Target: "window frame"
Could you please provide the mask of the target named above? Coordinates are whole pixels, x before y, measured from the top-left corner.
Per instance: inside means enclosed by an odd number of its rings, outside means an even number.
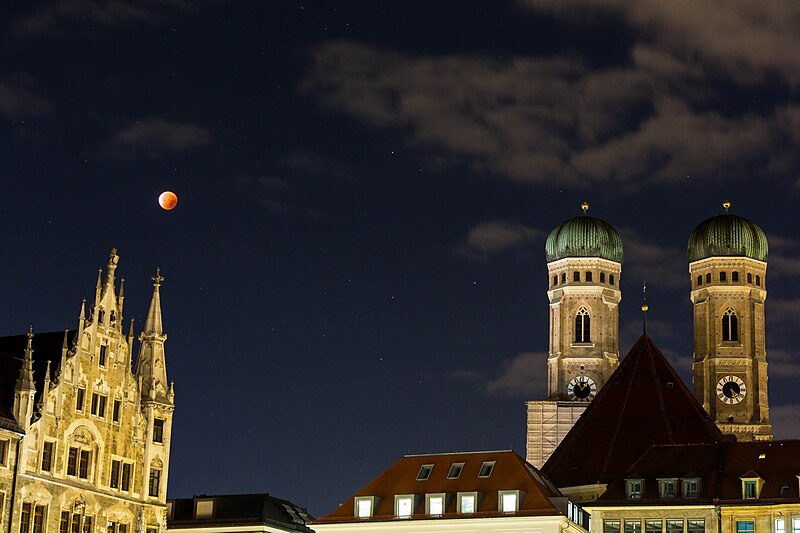
[[[677,498],[677,483],[675,478],[662,478],[658,479],[659,491],[659,498],[664,499],[673,499]]]
[[[498,511],[505,514],[517,513],[519,511],[520,499],[520,490],[498,490]],[[512,504],[513,502],[513,509],[506,509],[507,498],[513,497]]]
[[[474,514],[478,512],[479,499],[477,492],[457,492],[457,513],[467,515]],[[464,511],[464,503],[465,499],[471,499],[472,505],[472,511]]]
[[[152,443],[163,444],[164,429],[166,424],[166,420],[155,416],[153,420],[153,424]]]
[[[434,464],[422,464],[416,478],[416,481],[426,481],[429,479],[433,469],[434,469]]]
[[[395,496],[394,507],[394,516],[397,518],[407,519],[412,517],[414,515],[415,507],[415,494],[400,494]],[[408,514],[401,514],[401,505],[406,505],[404,504],[409,504],[409,509]]]
[[[148,496],[158,498],[160,495],[160,483],[162,471],[160,468],[151,467],[150,469],[148,481]]]
[[[642,500],[644,495],[645,484],[645,480],[642,478],[630,478],[625,480],[625,489],[626,499],[633,500]],[[637,490],[633,490],[635,486],[639,486]]]
[[[374,496],[357,496],[354,500],[354,513],[356,518],[363,519],[368,519],[372,517],[374,509]],[[367,504],[367,515],[361,514],[362,508],[361,504]]]
[[[447,479],[459,479],[464,467],[465,463],[463,462],[455,462],[452,463],[448,472]]]
[[[53,461],[55,453],[56,445],[56,441],[48,440],[44,440],[43,442],[41,455],[40,459],[40,471],[45,472],[52,473]]]
[[[589,310],[586,306],[580,306],[576,312],[575,319],[574,344],[591,344],[591,318]]]
[[[487,460],[482,463],[478,473],[478,478],[489,478],[493,471],[496,461],[494,460]]]
[[[446,508],[446,493],[431,493],[425,495],[425,513],[429,516],[441,516],[445,514]],[[433,513],[431,507],[431,501],[439,501],[441,504],[441,509],[439,513]]]

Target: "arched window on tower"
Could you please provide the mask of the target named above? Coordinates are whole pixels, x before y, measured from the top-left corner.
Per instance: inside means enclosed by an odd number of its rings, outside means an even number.
[[[552,285],[555,286],[558,284],[558,277],[559,276],[555,275],[553,277]]]
[[[747,273],[747,282],[748,284],[752,284],[753,282],[752,273]]]
[[[697,286],[701,286],[703,284],[703,280],[702,275],[699,275],[697,278]]]
[[[756,284],[757,286],[761,286],[761,282],[760,275],[756,275]]]
[[[575,324],[575,343],[587,343],[591,342],[590,337],[590,318],[588,310],[584,307],[580,307],[576,315]]]
[[[738,318],[734,310],[729,306],[725,311],[722,318],[722,341],[738,341]]]

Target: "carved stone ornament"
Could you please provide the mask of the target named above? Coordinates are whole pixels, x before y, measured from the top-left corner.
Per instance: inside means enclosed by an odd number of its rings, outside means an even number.
[[[76,428],[71,437],[74,441],[84,444],[90,444],[92,440],[92,436],[90,431],[84,426],[80,426]]]

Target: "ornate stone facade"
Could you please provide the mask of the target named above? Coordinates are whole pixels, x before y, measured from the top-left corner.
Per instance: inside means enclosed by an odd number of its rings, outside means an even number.
[[[112,249],[104,282],[100,273],[88,317],[82,304],[77,330],[64,332],[60,353],[47,352],[47,339],[60,334],[28,332],[25,351],[15,355],[23,360],[14,392],[13,419],[0,419],[0,439],[7,439],[5,464],[0,465],[0,523],[3,531],[23,532],[50,531],[121,533],[164,533],[166,529],[166,496],[174,399],[173,385],[167,381],[159,289],[163,278],[156,273],[149,312],[141,336],[135,372],[131,370],[134,339],[132,319],[127,334],[123,331],[124,279],[116,289],[115,273],[120,256]],[[46,371],[38,371],[46,361]]]

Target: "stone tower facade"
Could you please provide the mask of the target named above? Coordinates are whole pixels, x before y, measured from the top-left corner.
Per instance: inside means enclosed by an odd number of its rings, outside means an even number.
[[[132,319],[127,334],[123,329],[124,279],[117,290],[116,273],[119,256],[111,250],[104,281],[100,271],[93,301],[87,316],[85,302],[81,307],[77,329],[60,333],[27,334],[27,339],[8,337],[0,339],[5,348],[21,341],[25,346],[15,391],[11,418],[4,418],[0,404],[0,447],[5,447],[4,462],[0,462],[0,507],[1,530],[18,532],[53,531],[120,533],[166,533],[166,495],[174,398],[172,383],[167,383],[159,288],[163,279],[157,272],[147,320],[140,341],[135,373],[132,369],[134,339]]]
[[[544,401],[527,401],[528,424],[526,460],[535,466],[541,467],[619,364],[618,309],[621,298],[619,286],[623,256],[622,244],[619,235],[611,225],[587,215],[588,204],[583,203],[584,215],[566,221],[553,230],[547,240],[545,248],[548,269],[549,329],[549,351],[547,363],[548,381],[548,399]]]
[[[725,203],[726,214],[703,221],[692,233],[689,243],[689,268],[694,319],[694,349],[693,376],[695,397],[713,418],[723,433],[734,435],[738,441],[771,440],[772,432],[769,416],[764,306],[766,298],[767,241],[762,229],[751,221],[727,213],[730,203]]]

